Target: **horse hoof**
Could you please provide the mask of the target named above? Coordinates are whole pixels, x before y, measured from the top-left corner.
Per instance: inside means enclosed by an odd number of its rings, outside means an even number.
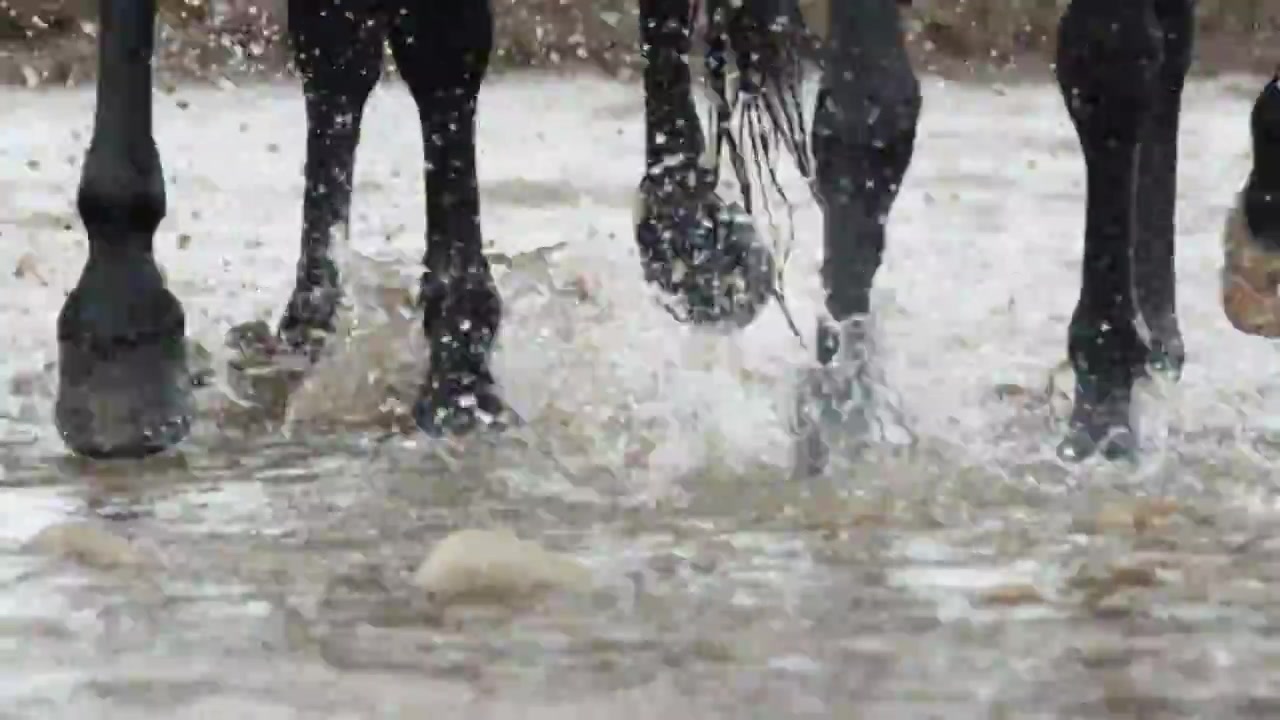
[[[1109,461],[1133,460],[1136,456],[1138,447],[1137,435],[1130,427],[1112,427],[1101,431],[1097,429],[1084,426],[1077,426],[1070,429],[1057,448],[1057,455],[1063,462],[1076,463],[1082,462],[1099,453]]]
[[[799,477],[814,477],[824,472],[834,451],[838,450],[845,454],[855,454],[871,442],[874,431],[874,401],[870,382],[860,375],[852,374],[843,368],[824,368],[810,370],[803,382],[797,402],[796,414],[797,418],[795,452],[793,460],[794,474]]]
[[[701,325],[727,325],[741,328],[751,324],[776,293],[776,261],[770,248],[757,231],[750,215],[737,203],[725,204],[710,191],[681,191],[679,187],[657,188],[657,182],[645,182],[641,189],[641,204],[636,226],[636,239],[641,251],[646,280],[674,298],[668,308],[681,321]]]
[[[820,323],[819,334],[829,351],[822,353],[823,366],[808,370],[802,382],[796,405],[796,440],[792,474],[800,478],[817,476],[824,472],[834,449],[856,452],[871,443],[875,428],[875,408],[874,385],[870,363],[872,352],[866,318],[858,317],[837,325]]]
[[[163,451],[181,442],[190,431],[194,410],[193,385],[187,362],[184,313],[179,300],[167,289],[155,263],[107,255],[89,260],[77,284],[64,303],[56,322],[59,351],[59,385],[54,411],[55,426],[70,451],[90,458],[140,458]]]
[[[1077,391],[1076,403],[1066,436],[1057,447],[1057,456],[1065,462],[1078,463],[1098,454],[1110,461],[1131,460],[1136,457],[1138,450],[1138,437],[1130,418],[1129,393],[1115,393],[1109,401],[1089,402],[1081,400],[1082,392]]]
[[[120,342],[101,345],[64,340],[59,343],[60,386],[55,408],[55,424],[65,444],[75,453],[97,459],[140,458],[164,451],[182,442],[190,431],[194,406],[191,377],[187,369],[184,338],[180,337],[147,338],[136,344]]]
[[[425,435],[435,438],[468,436],[478,432],[500,432],[517,423],[514,416],[490,383],[483,383],[468,389],[450,387],[451,383],[442,383],[427,387],[416,402],[413,411],[414,422]]]
[[[279,340],[294,354],[305,354],[313,363],[319,359],[329,338],[335,331],[337,315],[342,299],[342,293],[338,271],[332,260],[324,259],[314,267],[299,273],[299,281],[286,306],[276,334]]]

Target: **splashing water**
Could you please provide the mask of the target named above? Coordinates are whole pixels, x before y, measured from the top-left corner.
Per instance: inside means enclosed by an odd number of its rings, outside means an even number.
[[[0,298],[5,328],[0,413],[0,708],[17,717],[363,717],[386,712],[444,717],[772,717],[967,718],[1052,716],[1265,717],[1277,707],[1276,501],[1274,347],[1231,331],[1216,302],[1222,221],[1248,167],[1247,117],[1254,79],[1193,83],[1188,90],[1179,218],[1180,315],[1193,357],[1178,388],[1148,388],[1143,400],[1144,458],[1138,467],[1062,466],[1053,459],[1069,377],[1059,366],[1079,274],[1084,168],[1055,89],[1042,84],[995,89],[930,81],[915,162],[890,223],[887,262],[877,280],[877,360],[920,444],[911,453],[887,449],[844,461],[814,483],[788,483],[790,411],[797,375],[810,361],[775,308],[732,337],[676,326],[643,284],[628,212],[642,163],[640,88],[586,78],[498,78],[482,93],[479,136],[484,228],[508,308],[494,370],[529,430],[498,441],[441,446],[387,431],[387,400],[414,391],[423,355],[419,321],[407,310],[424,238],[419,141],[401,120],[415,114],[403,87],[382,87],[371,102],[357,171],[351,246],[341,259],[352,305],[339,351],[317,369],[276,425],[244,422],[219,386],[204,389],[197,432],[179,452],[140,463],[98,464],[67,459],[49,423],[56,353],[52,321],[83,260],[84,243],[72,202],[92,106],[91,91],[0,91],[0,260],[17,269]],[[156,251],[219,380],[225,380],[224,332],[252,318],[274,323],[293,280],[302,159],[297,88],[265,85],[226,91],[189,87],[158,103],[156,125],[171,195]],[[418,611],[412,575],[438,541],[463,528],[503,528],[590,571],[593,589],[506,614],[462,613],[442,622]],[[817,276],[820,220],[798,173],[779,176],[797,207],[788,301],[802,322],[822,308]],[[49,545],[66,527],[108,533],[102,544],[149,560],[122,568]]]

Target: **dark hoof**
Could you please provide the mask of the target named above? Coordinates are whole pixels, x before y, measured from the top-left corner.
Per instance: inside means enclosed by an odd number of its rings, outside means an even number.
[[[642,184],[636,235],[647,281],[673,297],[669,310],[682,322],[704,325],[725,324],[743,328],[752,322],[775,295],[776,263],[771,249],[756,230],[752,219],[738,203],[725,204],[710,190],[691,191],[673,183],[661,187],[661,180],[647,180]]]
[[[337,315],[342,298],[341,286],[337,268],[331,261],[324,259],[308,269],[300,269],[297,284],[283,313],[277,333],[279,339],[291,353],[306,355],[313,362],[319,359],[330,337],[335,331]]]
[[[55,424],[63,440],[73,452],[92,458],[140,458],[167,450],[181,442],[189,434],[193,412],[192,384],[186,361],[184,337],[156,337],[140,339],[135,345],[126,343],[98,346],[65,340],[60,343],[60,386],[55,408]]]
[[[1099,453],[1108,461],[1132,460],[1136,457],[1138,449],[1138,435],[1133,426],[1130,414],[1130,394],[1126,392],[1113,392],[1108,400],[1093,400],[1091,393],[1077,389],[1075,404],[1067,434],[1057,448],[1058,457],[1065,462],[1082,462]]]
[[[481,382],[468,387],[461,386],[455,382],[435,383],[425,388],[414,406],[414,419],[418,427],[427,435],[434,438],[467,436],[479,432],[502,432],[517,422],[490,382]]]

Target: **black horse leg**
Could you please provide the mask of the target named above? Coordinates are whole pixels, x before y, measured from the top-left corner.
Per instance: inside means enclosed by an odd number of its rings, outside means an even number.
[[[692,93],[692,75],[689,62],[692,45],[692,12],[690,0],[640,0],[640,24],[643,56],[646,62],[643,74],[645,113],[645,165],[647,177],[660,183],[659,189],[666,191],[682,185],[687,194],[697,181],[698,160],[704,150],[705,140]]]
[[[154,37],[154,0],[102,0],[100,7],[99,70],[94,130],[78,192],[78,209],[89,236],[89,257],[78,283],[65,302],[57,322],[60,383],[54,419],[62,438],[74,452],[96,457],[138,457],[160,451],[180,442],[189,431],[192,406],[185,354],[185,318],[180,302],[168,291],[153,257],[153,236],[167,209],[160,158],[152,136],[151,68]]]
[[[1140,139],[1155,110],[1164,44],[1151,0],[1073,0],[1060,22],[1057,77],[1085,156],[1087,180],[1087,205],[1083,275],[1080,296],[1069,327],[1069,354],[1076,376],[1074,407],[1068,434],[1059,447],[1061,458],[1079,460],[1100,449],[1109,459],[1130,456],[1137,446],[1131,418],[1131,393],[1135,378],[1143,372],[1149,351],[1137,333],[1131,258],[1134,250]]]
[[[348,232],[354,166],[364,106],[380,75],[385,25],[376,13],[374,0],[292,0],[289,4],[289,31],[303,86],[307,120],[307,141],[301,246],[295,286],[280,323],[279,334],[290,350],[308,353],[313,361],[322,349],[327,336],[333,332],[341,292],[338,269],[331,254],[335,234]]]
[[[707,144],[693,98],[690,59],[693,20],[691,0],[639,0],[640,31],[645,68],[643,72],[645,99],[645,175],[641,182],[635,221],[637,242],[646,280],[677,299],[681,317],[695,323],[747,325],[773,295],[773,257],[736,210],[728,208],[715,196],[714,174],[699,163]],[[728,3],[710,0],[711,12],[729,12]],[[712,52],[711,63],[726,63],[723,53]],[[724,51],[724,37],[712,38]]]
[[[1153,110],[1141,142],[1137,199],[1137,234],[1134,249],[1134,276],[1137,305],[1150,331],[1151,366],[1177,378],[1185,361],[1185,349],[1177,321],[1175,282],[1175,214],[1178,156],[1178,138],[1182,91],[1191,60],[1194,27],[1193,0],[1156,0],[1155,9],[1163,39],[1163,60],[1160,66]]]
[[[418,108],[423,137],[427,220],[427,244],[420,300],[424,308],[424,331],[430,343],[430,367],[414,411],[416,422],[428,435],[461,434],[484,426],[499,430],[506,422],[507,410],[498,395],[488,361],[501,322],[502,304],[483,249],[476,158],[476,113],[478,94],[487,71],[493,43],[493,25],[489,0],[431,3],[406,0],[406,8],[393,19],[390,42],[399,68]]]
[[[815,113],[813,137],[819,194],[824,210],[824,260],[822,275],[828,312],[838,321],[869,313],[872,282],[882,262],[888,216],[911,160],[922,100],[917,79],[906,54],[896,0],[858,0],[833,6],[832,28],[826,56],[827,63]],[[819,349],[819,358],[825,365],[837,354],[835,338],[825,338]]]
[[[800,472],[818,472],[827,453],[823,433],[858,434],[865,430],[870,386],[866,377],[866,326],[873,280],[882,260],[888,217],[912,158],[922,101],[918,80],[907,57],[896,0],[832,0],[830,34],[825,51],[825,68],[815,113],[813,136],[818,191],[824,213],[824,259],[822,274],[827,309],[835,322],[819,321],[817,355],[822,367],[811,379],[802,397],[799,417],[801,424]]]

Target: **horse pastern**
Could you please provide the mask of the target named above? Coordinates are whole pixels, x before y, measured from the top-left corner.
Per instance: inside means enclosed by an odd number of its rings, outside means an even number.
[[[1098,454],[1111,461],[1134,458],[1137,453],[1139,442],[1138,434],[1132,416],[1131,392],[1127,390],[1116,390],[1106,391],[1088,384],[1077,387],[1074,405],[1066,436],[1058,446],[1058,457],[1067,462],[1080,462]]]
[[[414,406],[414,418],[418,428],[431,437],[460,436],[472,434],[477,431],[500,432],[517,423],[514,415],[492,387],[487,386],[460,390],[438,385],[425,390]]]

